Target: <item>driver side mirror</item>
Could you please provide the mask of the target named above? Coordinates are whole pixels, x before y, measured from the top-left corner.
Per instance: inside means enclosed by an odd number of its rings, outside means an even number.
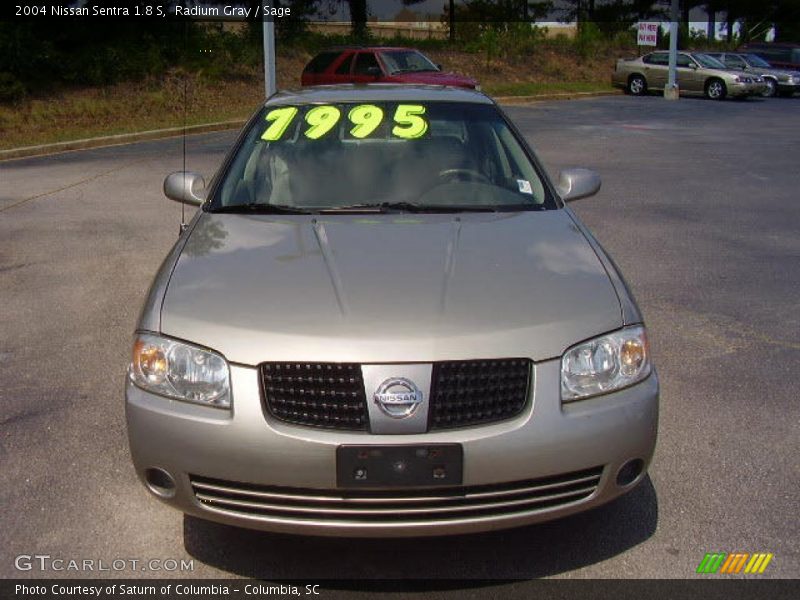
[[[163,190],[166,197],[172,200],[186,204],[196,206],[200,206],[205,200],[201,192],[205,189],[205,183],[204,179],[200,174],[193,172],[185,172],[181,171],[172,173],[165,178],[163,186]]]
[[[601,180],[598,174],[592,170],[581,168],[571,168],[560,171],[556,188],[562,199],[567,202],[594,195],[600,190],[601,184]]]

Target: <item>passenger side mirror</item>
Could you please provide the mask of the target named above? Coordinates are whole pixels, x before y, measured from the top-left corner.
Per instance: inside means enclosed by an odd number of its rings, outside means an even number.
[[[599,176],[596,172],[586,169],[580,168],[563,169],[559,174],[559,178],[556,188],[562,199],[567,202],[594,195],[600,190],[601,184],[601,180]]]
[[[204,202],[205,198],[200,194],[205,188],[205,183],[204,179],[200,174],[193,172],[185,172],[181,171],[172,173],[165,178],[163,188],[165,196],[172,200],[186,204],[195,206],[199,206]]]

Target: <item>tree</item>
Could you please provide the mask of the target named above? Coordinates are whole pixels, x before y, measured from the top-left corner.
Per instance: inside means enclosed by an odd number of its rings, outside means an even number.
[[[368,37],[367,24],[367,14],[368,16],[367,0],[347,0],[350,11],[352,34],[356,39],[363,40]]]
[[[454,42],[456,33],[455,22],[456,13],[455,6],[455,0],[448,0],[448,4],[442,7],[447,17],[448,21],[449,40]],[[420,3],[426,0],[402,0],[404,6],[409,6]]]

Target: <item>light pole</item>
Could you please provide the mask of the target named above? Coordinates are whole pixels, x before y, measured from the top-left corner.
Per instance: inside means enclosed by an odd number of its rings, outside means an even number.
[[[679,97],[679,90],[676,75],[678,36],[679,0],[671,0],[671,7],[670,34],[669,62],[668,73],[668,83],[664,90],[664,98],[670,100],[677,100]]]
[[[263,19],[263,37],[265,88],[265,95],[267,99],[276,92],[276,71],[274,21],[272,16],[264,14]]]

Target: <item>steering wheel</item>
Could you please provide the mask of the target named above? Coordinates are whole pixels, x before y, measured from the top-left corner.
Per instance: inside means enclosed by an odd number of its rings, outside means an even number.
[[[491,180],[482,173],[476,170],[464,168],[450,168],[439,172],[437,176],[441,179],[448,179],[452,178],[457,179],[464,179],[482,183],[491,184]]]

